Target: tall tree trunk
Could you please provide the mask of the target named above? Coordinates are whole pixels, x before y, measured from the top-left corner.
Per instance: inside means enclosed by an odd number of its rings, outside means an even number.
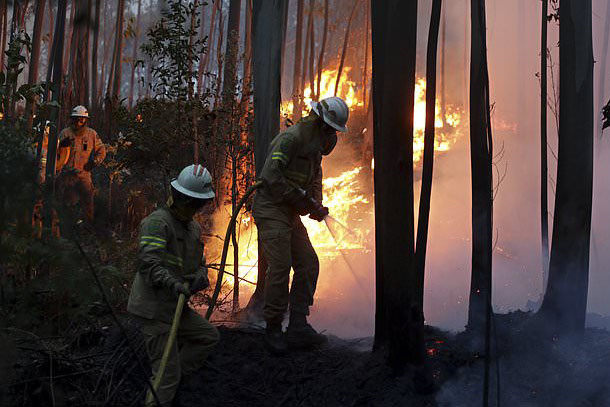
[[[610,2],[606,2],[606,16],[604,22],[603,40],[603,46],[601,54],[601,59],[598,92],[598,109],[601,109],[605,103],[604,96],[605,98],[605,87],[606,71],[608,56],[608,50],[610,39]],[[597,124],[596,129],[598,133],[598,138],[601,139],[602,133],[602,119],[601,116]]]
[[[557,334],[580,332],[584,331],[588,288],[590,235],[591,227],[592,199],[594,122],[593,117],[593,64],[592,41],[592,9],[591,0],[561,0],[560,7],[560,104],[559,143],[556,194],[548,286],[539,314],[543,317],[543,321],[550,334]]]
[[[322,74],[324,62],[324,57],[326,50],[327,37],[328,33],[329,13],[329,0],[324,0],[324,21],[322,42],[321,46],[318,60],[317,73],[318,73],[317,78],[316,99],[321,99],[322,97],[320,93],[321,91],[321,86]]]
[[[374,154],[375,162],[374,181],[375,203],[376,277],[375,349],[388,348],[388,363],[399,372],[407,362],[419,364],[423,361],[424,345],[418,332],[423,329],[423,321],[414,307],[416,276],[414,268],[414,215],[413,192],[413,122],[415,75],[417,20],[417,0],[371,0],[372,21],[374,123]]]
[[[248,108],[248,103],[251,93],[251,84],[252,80],[251,76],[252,68],[252,0],[246,0],[246,6],[244,42],[243,74],[242,106],[242,116],[245,116]]]
[[[311,26],[313,23],[313,19],[312,14],[310,8],[306,29],[306,37],[305,41],[302,68],[301,86],[301,90],[304,98],[305,94],[305,89],[307,85],[309,66],[310,55],[309,50],[310,50],[311,34],[312,33]],[[310,88],[310,91],[313,92],[313,88]],[[312,0],[310,0],[310,5],[311,3]]]
[[[112,93],[112,97],[117,101],[119,100],[121,88],[122,72],[122,58],[123,36],[123,25],[125,4],[125,0],[118,0],[117,7],[116,40],[116,54],[114,72],[114,76]]]
[[[541,140],[541,240],[542,268],[543,272],[542,281],[542,287],[544,293],[548,280],[549,260],[548,218],[548,169],[547,146],[547,61],[548,53],[547,46],[548,0],[542,0],[541,31],[541,66],[540,70],[541,92],[540,130]]]
[[[241,8],[241,0],[230,0],[227,33],[227,39],[225,49],[225,55],[223,81],[223,102],[228,109],[232,105],[235,99],[235,93],[237,70],[237,57],[239,49],[240,14]]]
[[[130,80],[130,84],[128,104],[130,109],[133,105],[134,85],[136,66],[137,68],[138,42],[140,31],[141,3],[141,0],[138,0],[136,23],[135,33],[134,34],[132,54],[132,63]]]
[[[365,39],[365,53],[363,69],[362,77],[363,89],[363,100],[365,111],[369,112],[369,101],[367,97],[368,77],[368,67],[369,51],[370,29],[370,21],[371,15],[370,6],[370,2],[366,1],[365,26],[365,33],[364,31]]]
[[[314,16],[315,10],[315,0],[310,0],[310,20],[309,28],[310,32],[309,53],[309,77],[311,94],[310,99],[317,100],[316,94],[315,81],[314,61],[315,59],[315,20]]]
[[[31,85],[35,84],[38,80],[39,65],[40,59],[40,54],[42,39],[42,31],[44,18],[45,4],[45,0],[38,0],[36,7],[33,31],[32,40],[32,48],[28,76],[28,83]],[[26,103],[26,117],[28,121],[28,130],[32,128],[33,122],[33,116],[35,113],[35,100],[28,99]]]
[[[482,332],[486,324],[491,306],[492,268],[492,216],[493,212],[492,203],[492,144],[490,130],[489,114],[490,110],[488,95],[489,85],[487,63],[485,7],[485,0],[471,0],[471,56],[470,79],[470,134],[472,193],[472,266],[469,304],[468,327],[476,332]]]
[[[197,94],[200,95],[202,94],[202,84],[204,67],[203,63],[205,56],[210,52],[204,48],[199,56],[198,70],[197,73]],[[205,33],[205,22],[207,14],[208,7],[204,4],[202,8],[200,29],[200,33],[199,39],[200,43],[205,44],[205,48],[209,47]]]
[[[290,0],[285,0],[286,3],[284,7],[284,11],[282,27],[282,47],[281,51],[282,57],[280,71],[283,78],[286,53],[286,42],[288,27],[288,13],[290,6]]]
[[[49,23],[48,42],[47,71],[49,71],[51,67],[52,63],[53,54],[52,49],[53,43],[53,34],[55,26],[54,21],[53,6],[52,1],[48,1],[48,5]],[[50,76],[49,78],[48,83],[50,80]]]
[[[430,207],[433,173],[435,136],[436,77],[437,71],[437,50],[442,0],[433,0],[428,38],[426,64],[426,113],[424,137],[424,144],[421,191],[419,204],[415,258],[415,267],[417,278],[415,302],[419,307],[423,319],[424,282]]]
[[[70,16],[69,23],[67,27],[68,33],[63,33],[67,39],[68,43],[64,50],[63,62],[62,63],[64,69],[69,69],[71,64],[69,64],[69,57],[73,49],[72,44],[72,40],[74,25],[74,19],[76,8],[76,1],[73,0],[73,2],[70,6]]]
[[[96,0],[95,5],[95,13],[93,31],[93,37],[91,67],[91,108],[97,116],[99,95],[98,90],[98,84],[97,80],[99,72],[98,67],[98,48],[99,34],[100,22],[101,0]]]
[[[215,31],[215,27],[217,11],[221,7],[221,3],[222,2],[218,1],[214,3],[210,20],[210,25],[208,37],[207,47],[207,51],[203,57],[198,74],[198,87],[199,85],[198,93],[202,94],[205,89],[205,84],[207,81],[207,77],[204,78],[203,74],[208,72],[209,68],[209,64],[211,52],[213,50]]]
[[[341,55],[340,63],[337,74],[336,79],[334,91],[334,95],[336,96],[338,92],[341,77],[345,61],[345,58],[348,46],[349,36],[351,30],[351,26],[354,15],[357,7],[360,1],[355,1],[351,11],[348,19],[348,23],[346,28],[342,50]]]
[[[280,125],[281,81],[281,36],[285,2],[281,0],[254,0],[252,25],[253,33],[253,64],[254,118],[255,159],[256,173],[259,174],[265,161],[268,147],[272,139],[278,134]],[[267,264],[262,255],[261,245],[259,240],[259,260],[257,285],[248,305],[250,311],[257,313],[262,310],[264,286]]]
[[[446,65],[446,46],[445,48],[446,40],[446,13],[443,9],[441,16],[441,57],[440,78],[441,86],[440,97],[441,117],[442,125],[445,126],[446,114],[446,73],[445,69]]]
[[[301,78],[302,56],[303,52],[302,47],[303,22],[304,6],[304,0],[297,0],[297,12],[295,40],[295,48],[292,84],[293,86],[292,90],[293,108],[293,119],[295,123],[301,118],[302,112],[301,102],[302,100]]]
[[[54,196],[54,179],[56,162],[58,129],[59,108],[51,106],[51,121],[56,124],[50,127],[48,139],[47,160],[45,180],[44,224],[49,227],[42,229],[50,232],[51,228]],[[66,0],[59,0],[58,5],[57,18],[54,36],[53,50],[54,49],[53,63],[49,69],[52,74],[53,81],[52,86],[53,89],[52,100],[58,104],[61,99],[61,93],[62,89],[61,82],[63,71],[62,62],[64,37],[65,33],[66,7]]]
[[[0,68],[4,73],[5,69],[4,61],[5,57],[8,26],[8,11],[7,2],[3,0],[2,19],[3,20],[2,27],[1,43],[0,50]]]
[[[72,105],[86,105],[89,99],[89,71],[88,67],[89,59],[89,40],[91,8],[91,0],[82,0],[75,4],[76,10],[75,19],[74,21],[76,26],[73,29],[73,37],[71,43],[74,44],[74,53],[71,59],[70,77],[72,92]]]

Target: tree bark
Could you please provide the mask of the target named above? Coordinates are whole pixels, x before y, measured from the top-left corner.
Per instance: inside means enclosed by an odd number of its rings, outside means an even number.
[[[476,332],[482,332],[486,324],[491,304],[492,270],[492,217],[493,213],[492,202],[492,148],[489,118],[490,109],[488,95],[489,86],[487,64],[485,8],[485,0],[471,0],[471,55],[470,78],[470,136],[472,191],[472,265],[469,304],[468,327]]]
[[[337,74],[336,79],[334,91],[334,95],[336,96],[338,92],[341,77],[345,61],[346,52],[347,52],[350,31],[353,18],[355,14],[356,8],[360,1],[354,1],[354,4],[350,13],[347,26],[345,33],[343,45],[341,55],[340,63]]]
[[[584,329],[587,303],[592,202],[594,125],[593,112],[593,63],[592,40],[592,9],[591,0],[561,0],[560,7],[560,104],[559,143],[556,194],[548,287],[539,313],[549,334],[581,333]]]
[[[5,1],[1,3],[3,3],[2,16],[3,23],[2,24],[2,34],[0,52],[0,68],[4,73],[5,69],[4,60],[5,59],[6,45],[8,26],[8,16],[7,18],[8,13],[7,2]]]
[[[309,49],[310,51],[311,33],[312,33],[311,26],[313,23],[311,8],[310,10],[306,28],[306,37],[305,41],[302,68],[301,89],[304,98],[304,93],[308,78],[310,54]],[[310,88],[311,92],[313,92],[313,88]],[[311,3],[312,0],[310,0],[310,5]]]
[[[226,108],[230,108],[235,100],[235,94],[237,70],[237,58],[239,47],[240,16],[241,6],[241,0],[230,0],[228,21],[227,34],[227,39],[225,49],[225,55],[223,81],[223,102]]]
[[[603,41],[603,46],[601,54],[601,58],[598,93],[598,109],[601,109],[605,103],[604,96],[605,98],[605,87],[606,71],[608,56],[608,52],[610,33],[610,2],[606,2],[606,16],[604,22],[604,26],[603,37],[606,41]],[[601,139],[602,135],[602,129],[603,121],[601,117],[600,118],[596,128],[598,133],[598,139]]]
[[[314,19],[315,5],[315,0],[310,0],[310,10],[309,31],[310,38],[309,47],[309,77],[311,94],[310,96],[312,100],[317,100],[316,94],[315,79],[314,65],[315,55],[315,23]]]
[[[95,7],[95,13],[93,31],[93,37],[91,65],[91,105],[92,109],[96,114],[98,111],[98,105],[99,95],[98,90],[97,79],[99,72],[97,65],[98,63],[98,50],[99,32],[100,22],[101,0],[96,0]]]
[[[39,65],[40,59],[40,54],[42,39],[42,31],[44,18],[45,4],[45,0],[39,0],[36,5],[35,15],[32,39],[32,48],[29,67],[28,78],[28,83],[31,85],[35,84],[38,80]],[[31,129],[33,124],[33,116],[35,113],[35,100],[28,99],[26,102],[26,117],[28,121],[28,129]]]
[[[369,110],[369,101],[367,97],[368,75],[369,44],[370,36],[370,21],[371,15],[370,6],[370,2],[366,1],[366,12],[365,17],[366,21],[365,26],[365,53],[363,69],[362,77],[363,87],[363,97],[364,109],[367,113]]]
[[[301,100],[302,102],[301,76],[302,56],[303,52],[302,47],[303,22],[304,6],[304,0],[297,0],[297,14],[295,40],[295,48],[293,74],[293,89],[292,93],[293,105],[293,119],[296,123],[301,117],[302,113]]]
[[[372,18],[374,127],[374,148],[375,168],[374,173],[376,260],[376,284],[375,349],[388,348],[388,362],[395,371],[399,371],[408,363],[422,364],[424,351],[422,339],[417,333],[423,328],[423,321],[414,308],[414,301],[416,277],[414,267],[414,215],[413,192],[413,123],[417,22],[417,0],[371,0]]]
[[[125,0],[118,0],[117,7],[116,39],[116,54],[114,72],[114,78],[113,83],[112,96],[115,100],[119,101],[121,87],[122,73],[122,57],[123,35],[123,24],[124,16]]]
[[[542,0],[541,31],[541,66],[540,70],[541,96],[540,126],[541,142],[541,240],[542,268],[543,272],[542,281],[543,293],[546,288],[548,278],[549,264],[548,214],[548,169],[547,146],[547,58],[548,54],[547,45],[547,30],[548,0]]]
[[[136,21],[136,26],[134,36],[134,42],[132,52],[132,63],[130,80],[130,84],[128,105],[130,109],[133,105],[134,83],[135,78],[135,74],[137,63],[138,42],[140,31],[141,4],[141,0],[138,0],[137,14]]]
[[[415,303],[419,307],[423,317],[424,282],[430,207],[433,173],[435,136],[436,75],[437,71],[437,52],[442,0],[433,0],[427,48],[426,67],[426,112],[422,174],[422,183],[419,204],[415,258],[415,268],[417,276]]]
[[[207,47],[207,51],[203,57],[203,61],[200,65],[200,69],[198,73],[198,87],[199,85],[198,93],[202,94],[205,88],[205,83],[207,82],[207,78],[208,77],[204,78],[203,73],[208,71],[209,67],[210,55],[213,48],[215,32],[216,15],[218,10],[221,6],[221,2],[219,1],[214,3],[210,20],[210,26],[209,30]]]
[[[254,118],[255,161],[256,173],[259,174],[265,161],[268,147],[272,139],[278,134],[280,125],[281,81],[281,36],[285,2],[281,0],[254,0],[252,25],[253,33],[253,64]],[[262,309],[266,268],[266,262],[262,256],[261,246],[259,238],[259,261],[257,285],[247,308],[255,313]]]
[[[75,26],[72,31],[73,35],[71,42],[74,46],[74,53],[71,59],[70,75],[72,94],[72,105],[87,105],[89,98],[89,41],[91,4],[91,0],[82,0],[75,4],[76,9],[74,22]]]
[[[324,21],[322,42],[319,55],[317,69],[318,73],[317,78],[316,99],[321,99],[321,87],[322,73],[324,61],[324,57],[326,49],[327,37],[328,33],[329,11],[329,0],[324,0]]]

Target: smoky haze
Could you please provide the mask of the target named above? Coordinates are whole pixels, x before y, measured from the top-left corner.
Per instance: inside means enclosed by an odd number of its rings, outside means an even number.
[[[487,36],[494,139],[496,196],[494,202],[493,301],[496,312],[537,309],[543,289],[540,217],[540,87],[538,75],[540,68],[540,2],[487,0]],[[471,263],[471,212],[470,163],[466,93],[469,58],[467,52],[469,45],[468,1],[444,1],[445,25],[445,96],[447,103],[464,107],[458,139],[450,151],[436,155],[432,195],[425,287],[425,316],[428,324],[455,331],[462,330],[466,322]],[[341,336],[366,336],[374,334],[374,308],[367,295],[374,296],[374,250],[366,253],[348,255],[359,279],[370,292],[365,293],[357,286],[343,258],[337,257],[330,261],[323,260],[318,293],[311,320],[317,327]],[[610,278],[604,266],[610,262],[610,222],[607,203],[610,191],[605,175],[610,169],[610,145],[606,135],[596,142],[593,223],[588,311],[604,316],[608,314]],[[548,159],[549,167],[549,236],[552,236],[557,144],[557,134],[553,85],[558,93],[559,80],[558,25],[550,21],[548,44],[551,56],[549,63]],[[607,1],[593,0],[593,39],[595,63],[595,112],[599,112],[599,71]],[[425,52],[431,1],[420,1],[418,37],[418,77],[425,77]],[[349,168],[354,164],[346,160],[345,153],[334,153],[323,161],[325,173]],[[602,97],[604,105],[610,94],[607,79]],[[364,173],[360,180],[371,185],[370,173]],[[415,194],[419,197],[420,181],[415,181]],[[345,140],[339,141],[338,150],[345,149]],[[374,224],[371,217],[369,228],[373,236]],[[442,88],[437,84],[438,98]]]

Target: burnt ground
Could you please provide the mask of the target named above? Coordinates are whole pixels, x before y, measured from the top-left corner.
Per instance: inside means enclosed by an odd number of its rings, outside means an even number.
[[[346,340],[330,336],[329,345],[319,350],[295,352],[283,357],[270,356],[263,347],[263,330],[255,327],[220,326],[221,341],[203,368],[181,385],[177,399],[179,406],[358,406],[470,407],[482,405],[483,360],[473,349],[473,336],[468,333],[453,335],[430,327],[426,329],[428,368],[435,385],[431,392],[421,383],[422,371],[408,368],[399,378],[386,365],[383,355],[370,352],[371,339]],[[119,332],[107,322],[82,330],[68,331],[61,337],[35,338],[28,334],[12,333],[12,340],[0,337],[5,357],[0,360],[0,391],[0,406],[40,406],[55,405],[64,406],[139,406],[143,397],[144,387],[142,371]],[[579,337],[542,339],[526,330],[529,313],[516,312],[508,315],[496,315],[491,376],[490,406],[496,406],[498,377],[500,385],[500,405],[515,407],[610,407],[610,332],[589,328]],[[132,325],[128,327],[132,335],[132,344],[143,357],[142,343]],[[16,358],[9,357],[14,349],[21,350]],[[13,374],[4,374],[9,364],[13,366]]]

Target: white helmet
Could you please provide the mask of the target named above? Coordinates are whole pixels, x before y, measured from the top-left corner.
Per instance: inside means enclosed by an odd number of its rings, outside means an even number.
[[[311,102],[310,104],[315,113],[319,116],[323,118],[324,122],[338,131],[343,132],[347,132],[346,124],[349,116],[349,109],[345,101],[339,97],[333,96],[322,100],[319,102]]]
[[[81,105],[78,105],[73,108],[71,112],[70,117],[79,117],[88,118],[90,117],[87,108]]]
[[[198,164],[196,165],[189,165],[182,170],[176,179],[171,182],[172,187],[181,193],[187,196],[198,199],[210,199],[216,197],[212,187],[212,178],[210,173],[206,168]]]

